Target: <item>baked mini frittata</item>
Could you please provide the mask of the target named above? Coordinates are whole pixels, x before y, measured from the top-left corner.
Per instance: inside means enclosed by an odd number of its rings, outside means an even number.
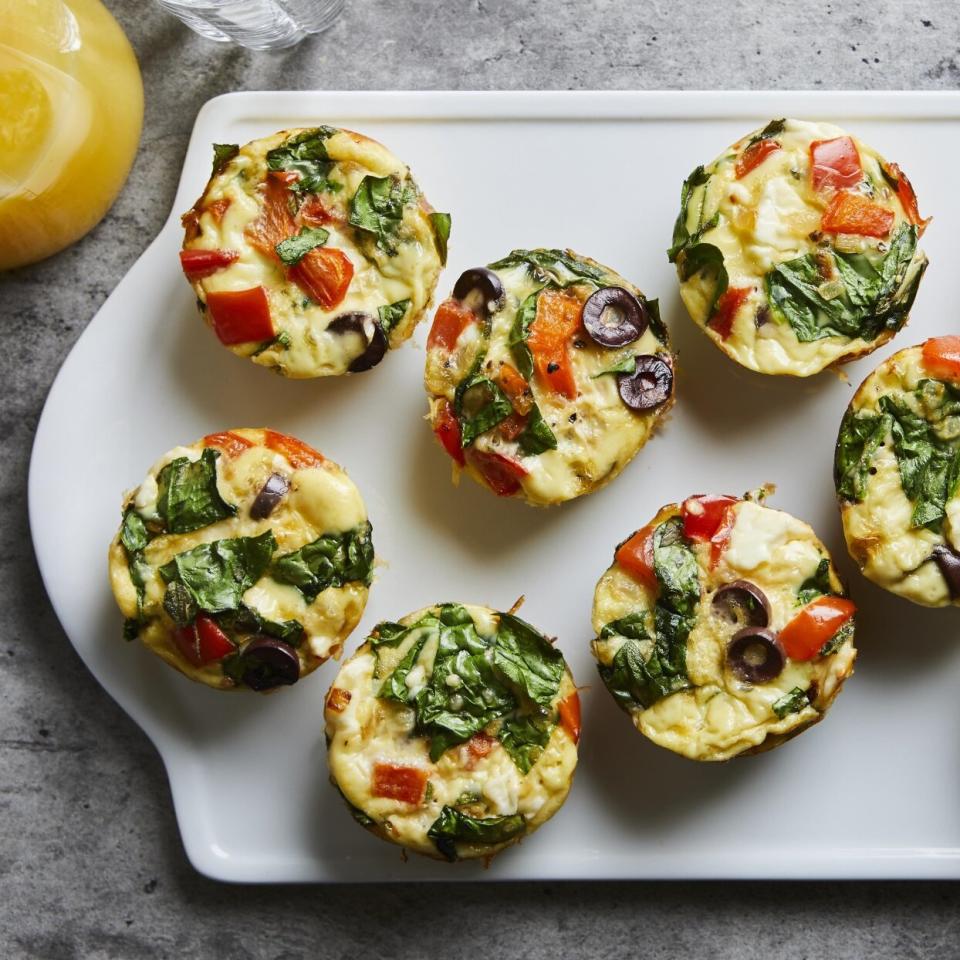
[[[841,423],[835,455],[835,480],[848,549],[866,577],[883,588],[923,605],[935,607],[960,604],[960,337],[948,335],[900,351],[881,363],[858,388]]]
[[[360,620],[367,598],[374,558],[370,524],[359,491],[340,467],[298,439],[267,429],[236,429],[207,436],[192,445],[173,449],[153,465],[144,481],[124,498],[122,525],[109,550],[110,580],[116,600],[125,617],[124,638],[137,639],[185,676],[215,688],[266,690],[296,682],[332,656],[338,658],[346,638]]]
[[[868,353],[885,343],[905,324],[928,259],[916,245],[927,223],[919,214],[915,194],[905,174],[870,147],[832,124],[780,119],[738,141],[707,167],[697,167],[684,183],[669,259],[677,265],[682,298],[691,317],[726,354],[747,368],[762,373],[805,377]]]
[[[327,696],[325,716],[330,774],[355,819],[380,837],[431,857],[448,859],[488,858],[533,832],[559,809],[568,794],[576,766],[580,724],[580,699],[562,655],[540,632],[514,615],[475,605],[443,603],[414,613],[397,622],[380,622],[357,652],[343,665]]]
[[[202,196],[184,217],[185,235],[180,264],[195,290],[202,315],[222,342],[234,352],[295,379],[365,371],[380,362],[387,350],[406,341],[430,304],[447,249],[451,217],[431,209],[405,164],[379,143],[354,132],[323,126],[283,131],[242,146],[215,144],[214,172]]]
[[[534,505],[552,505],[589,493],[616,476],[644,444],[673,403],[674,360],[655,300],[647,300],[639,289],[608,268],[570,250],[515,250],[498,262],[466,271],[455,284],[452,296],[440,304],[427,343],[425,382],[434,434],[455,462],[455,476],[462,469],[500,496],[517,496]]]
[[[775,747],[822,718],[854,667],[854,605],[847,597],[826,549],[806,523],[762,504],[763,491],[743,498],[703,494],[662,508],[653,521],[616,547],[614,562],[596,585],[592,619],[596,637],[592,644],[603,682],[640,732],[659,745],[695,760],[722,760]]]

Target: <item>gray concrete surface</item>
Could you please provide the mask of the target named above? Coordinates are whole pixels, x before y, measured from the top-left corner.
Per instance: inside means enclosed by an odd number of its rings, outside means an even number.
[[[163,768],[151,744],[105,694],[77,659],[49,607],[36,568],[26,523],[25,490],[29,449],[44,397],[62,360],[96,309],[157,231],[169,210],[194,113],[208,97],[235,89],[504,88],[952,88],[960,83],[960,8],[948,1],[760,2],[513,0],[347,0],[346,14],[330,34],[278,55],[253,54],[200,41],[146,0],[107,0],[136,46],[146,83],[146,117],[141,149],[126,189],[105,221],[78,245],[47,262],[0,277],[0,309],[5,337],[0,359],[0,521],[3,533],[0,652],[0,958],[159,960],[291,960],[302,957],[545,957],[882,958],[959,957],[956,884],[533,884],[492,887],[232,888],[195,875],[182,853]]]

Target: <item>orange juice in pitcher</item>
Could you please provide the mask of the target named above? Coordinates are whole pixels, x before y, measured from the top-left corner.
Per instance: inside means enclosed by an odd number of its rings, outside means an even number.
[[[142,85],[136,58],[123,32],[99,0],[0,0],[0,271],[36,261],[67,247],[98,223],[119,193],[135,156],[142,123],[143,101]]]

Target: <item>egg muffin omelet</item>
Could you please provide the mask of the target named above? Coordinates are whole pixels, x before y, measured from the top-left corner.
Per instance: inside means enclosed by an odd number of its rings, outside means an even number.
[[[367,598],[374,558],[370,524],[359,492],[343,470],[303,442],[268,429],[237,429],[206,436],[195,444],[170,451],[152,467],[143,483],[124,498],[122,525],[108,552],[112,591],[126,619],[125,639],[138,639],[185,676],[215,688],[266,690],[296,682],[332,656],[339,657],[344,642],[361,617]]]
[[[672,404],[674,395],[674,359],[656,301],[646,299],[639,289],[608,268],[570,250],[516,250],[494,264],[467,270],[455,284],[452,296],[440,304],[428,339],[425,377],[432,427],[439,441],[455,461],[455,471],[464,470],[499,496],[516,496],[534,505],[552,505],[589,493],[616,476],[644,444]]]
[[[604,684],[640,732],[657,744],[694,760],[722,760],[775,747],[822,718],[853,669],[855,606],[848,600],[827,551],[809,526],[786,513],[762,505],[763,491],[745,498],[704,494],[662,508],[652,522],[617,546],[613,564],[602,576],[595,590],[592,619],[596,637],[592,644]]]
[[[926,606],[960,605],[960,337],[948,335],[899,351],[877,367],[857,390],[841,423],[835,454],[835,480],[849,552],[869,579],[889,591]]]
[[[296,379],[365,371],[380,362],[387,350],[406,341],[429,305],[446,253],[451,217],[431,209],[407,167],[379,143],[352,131],[323,126],[283,131],[242,146],[215,144],[214,172],[201,198],[184,217],[185,237],[180,262],[197,295],[200,311],[219,339],[235,353]]]
[[[450,860],[490,857],[533,832],[557,811],[566,798],[576,768],[581,709],[575,685],[561,653],[533,627],[512,614],[472,605],[441,603],[392,622],[380,622],[357,652],[343,665],[328,694],[325,713],[330,777],[345,799],[354,818],[378,836],[428,856]]]
[[[916,244],[928,221],[921,218],[911,183],[896,164],[887,162],[875,150],[832,124],[780,119],[738,141],[708,166],[698,166],[683,184],[680,210],[668,256],[677,266],[683,300],[691,316],[721,350],[742,365],[757,372],[805,377],[870,352],[891,338],[905,324],[928,260]]]

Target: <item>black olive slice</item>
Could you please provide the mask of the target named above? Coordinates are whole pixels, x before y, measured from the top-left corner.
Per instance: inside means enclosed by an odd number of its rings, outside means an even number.
[[[778,676],[783,670],[785,663],[785,654],[776,636],[769,630],[759,627],[746,627],[734,635],[727,648],[726,656],[728,665],[733,672],[744,681],[755,684],[768,682]]]
[[[476,313],[489,316],[496,312],[504,301],[504,288],[497,274],[485,267],[467,269],[457,280],[453,289],[453,296]]]
[[[282,498],[289,491],[290,484],[287,478],[277,473],[272,473],[266,480],[250,508],[250,517],[255,520],[262,520],[268,518]]]
[[[639,411],[650,410],[666,402],[671,395],[673,386],[673,372],[670,364],[660,357],[651,355],[636,356],[636,368],[633,374],[619,374],[618,379],[618,387],[621,398],[629,408]]]
[[[590,337],[598,344],[608,347],[619,347],[633,342],[641,337],[649,324],[645,305],[634,295],[622,287],[605,287],[594,292],[584,303],[582,314],[583,324]]]
[[[944,543],[934,547],[930,557],[937,565],[948,586],[949,592],[952,599],[956,599],[960,594],[960,554]]]
[[[770,617],[770,605],[765,593],[758,587],[746,580],[737,580],[719,587],[713,596],[712,605],[715,612],[729,622],[740,626],[767,627]]]
[[[330,322],[327,329],[336,334],[354,333],[360,336],[366,345],[364,351],[352,361],[348,368],[348,372],[363,372],[377,365],[383,358],[388,348],[387,338],[379,322],[369,314],[358,312],[353,312],[340,315]]]
[[[284,685],[292,685],[298,681],[300,674],[300,662],[296,651],[289,643],[263,635],[258,635],[247,644],[241,655],[243,682],[255,691],[263,691]]]

